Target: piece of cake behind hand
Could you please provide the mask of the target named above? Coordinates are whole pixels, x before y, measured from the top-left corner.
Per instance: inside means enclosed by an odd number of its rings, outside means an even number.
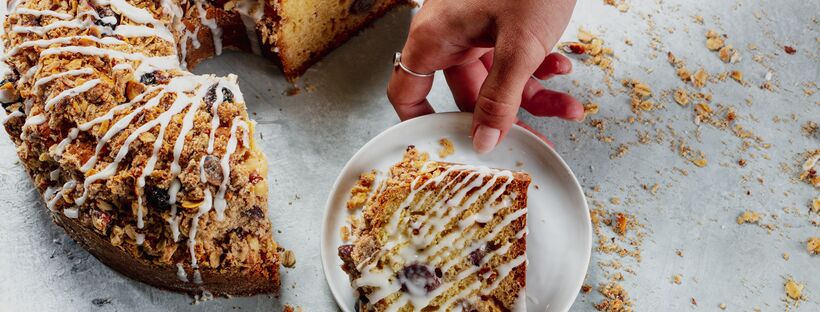
[[[357,303],[360,311],[416,311],[453,310],[474,311],[523,311],[525,306],[524,294],[526,275],[526,216],[527,194],[530,178],[526,173],[493,169],[485,167],[428,161],[426,156],[411,146],[405,152],[403,160],[391,168],[386,181],[364,206],[362,218],[354,226],[354,244],[339,246],[339,255],[343,262],[342,268],[347,272],[360,297]]]

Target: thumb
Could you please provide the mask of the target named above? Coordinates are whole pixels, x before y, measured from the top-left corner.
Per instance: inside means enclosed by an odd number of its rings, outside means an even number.
[[[544,50],[534,37],[521,36],[520,32],[512,35],[500,37],[496,43],[492,65],[485,81],[480,89],[474,112],[472,130],[474,148],[480,155],[491,151],[506,134],[515,121],[521,101],[521,96],[528,80],[544,58],[545,54]]]

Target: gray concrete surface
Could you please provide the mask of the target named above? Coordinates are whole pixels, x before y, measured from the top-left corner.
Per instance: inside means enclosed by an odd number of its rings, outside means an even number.
[[[591,118],[606,120],[605,134],[615,139],[612,143],[602,143],[588,121],[582,124],[533,117],[523,112],[521,117],[550,138],[588,192],[590,202],[599,201],[606,209],[633,214],[647,235],[641,246],[642,261],[594,251],[586,283],[596,286],[622,271],[624,285],[637,311],[719,310],[718,305],[725,302],[728,311],[778,311],[787,309],[783,287],[786,276],[806,284],[799,311],[820,311],[820,258],[807,254],[805,241],[809,236],[820,236],[820,227],[811,224],[807,206],[819,190],[796,180],[800,152],[820,147],[820,137],[802,135],[799,126],[808,121],[820,122],[820,96],[804,94],[805,84],[820,78],[818,18],[819,4],[815,1],[630,1],[631,8],[624,14],[598,0],[581,1],[565,37],[573,38],[579,26],[597,33],[615,50],[615,79],[634,78],[648,83],[657,94],[683,85],[665,59],[666,50],[684,58],[691,71],[701,66],[711,73],[741,69],[749,85],[742,86],[730,80],[710,83],[703,89],[714,94],[713,102],[736,108],[739,123],[772,145],[767,149],[742,149],[742,141],[729,131],[693,123],[692,104],[681,108],[667,95],[654,97],[665,107],[643,114],[650,123],[617,123],[633,115],[626,93],[611,95],[604,85],[601,70],[575,62],[575,73],[546,82],[549,87],[579,95],[600,105],[601,111]],[[299,305],[309,311],[333,311],[337,309],[326,285],[319,259],[320,222],[327,194],[339,170],[361,145],[384,129],[399,122],[385,96],[391,54],[402,47],[411,15],[409,9],[392,13],[311,68],[300,82],[303,92],[296,96],[283,95],[289,87],[277,68],[257,57],[231,52],[201,65],[195,72],[237,73],[250,110],[260,125],[258,131],[270,162],[271,188],[270,212],[280,244],[295,251],[298,260],[295,269],[282,269],[283,285],[280,297],[222,298],[192,306],[192,297],[159,290],[125,278],[98,262],[52,224],[45,208],[17,160],[12,143],[4,136],[0,143],[0,311],[81,311],[280,310],[283,304]],[[736,64],[724,64],[705,47],[704,32],[711,28],[728,35],[727,41],[739,49],[743,59]],[[693,148],[704,152],[710,164],[698,169],[671,148],[671,128]],[[442,77],[438,75],[430,99],[441,112],[456,109]],[[761,223],[773,225],[771,233],[757,225],[736,225],[735,218],[747,208],[764,214]],[[592,311],[602,297],[595,292],[579,295],[572,311]],[[667,134],[661,143],[638,144],[638,130],[654,133],[659,129]],[[771,71],[774,92],[757,88]],[[625,267],[615,271],[598,263],[618,259]],[[630,148],[622,157],[609,158],[620,143]],[[605,89],[603,97],[590,97],[588,89]],[[795,56],[783,53],[783,44],[797,48]],[[649,47],[653,33],[661,39],[657,49]],[[640,185],[660,185],[654,196]],[[675,273],[683,276],[681,285],[670,282]],[[704,16],[704,25],[694,23],[694,15]],[[610,204],[612,197],[621,198],[621,205]],[[736,164],[740,158],[748,160],[745,168]],[[754,55],[763,55],[763,62],[753,61]]]

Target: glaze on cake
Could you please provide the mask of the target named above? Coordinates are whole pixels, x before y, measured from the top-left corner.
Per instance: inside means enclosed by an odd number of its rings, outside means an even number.
[[[353,244],[340,246],[339,255],[354,287],[360,295],[358,302],[359,311],[436,311],[440,310],[489,311],[523,311],[525,306],[524,292],[526,281],[526,218],[527,190],[531,179],[526,173],[476,166],[428,161],[426,154],[419,153],[411,146],[406,150],[403,161],[391,167],[387,180],[380,185],[364,205],[361,219],[355,220],[352,225],[355,239]]]

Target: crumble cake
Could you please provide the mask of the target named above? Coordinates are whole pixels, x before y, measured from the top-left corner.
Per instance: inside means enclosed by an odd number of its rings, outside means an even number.
[[[182,12],[200,12],[203,1],[87,0],[76,1],[22,0],[10,2],[9,14],[4,23],[4,61],[9,68],[0,86],[0,101],[5,114],[3,124],[17,148],[18,155],[56,221],[76,241],[105,264],[127,276],[161,288],[191,293],[241,295],[276,292],[279,287],[279,257],[267,213],[267,163],[254,141],[254,124],[249,118],[235,76],[194,75],[184,70],[180,61],[191,54],[184,49],[183,38],[191,36],[189,23],[209,24],[202,16],[192,18]]]
[[[526,281],[526,232],[527,192],[531,177],[525,173],[476,166],[429,161],[411,145],[405,152],[403,160],[391,168],[387,180],[380,185],[364,206],[361,219],[353,223],[355,240],[353,244],[340,246],[338,251],[343,263],[342,268],[349,275],[352,285],[360,295],[357,305],[360,311],[423,311],[444,310],[485,311],[523,311],[525,306],[524,292]]]

